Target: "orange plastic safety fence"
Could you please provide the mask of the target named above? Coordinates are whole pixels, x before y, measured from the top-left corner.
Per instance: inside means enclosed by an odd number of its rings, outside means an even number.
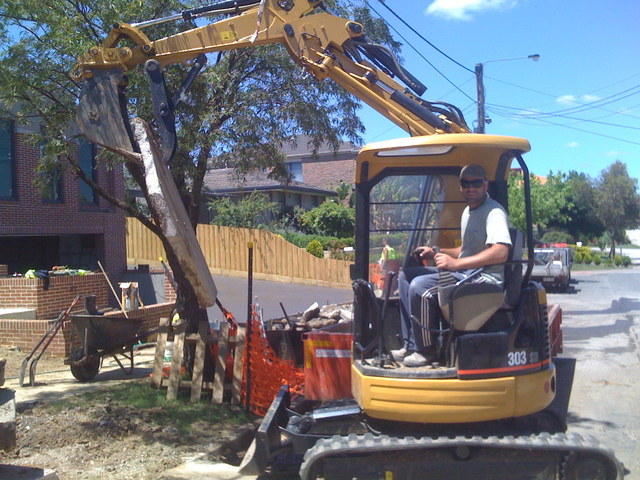
[[[304,384],[304,374],[302,368],[297,368],[278,357],[270,346],[258,315],[253,310],[251,320],[251,338],[247,338],[246,346],[243,357],[244,373],[242,395],[245,403],[247,391],[246,385],[247,379],[247,373],[250,373],[250,382],[249,408],[252,413],[264,416],[282,385],[288,385],[292,396],[302,395]]]

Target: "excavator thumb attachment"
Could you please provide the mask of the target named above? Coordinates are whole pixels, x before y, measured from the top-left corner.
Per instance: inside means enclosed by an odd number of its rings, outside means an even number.
[[[121,69],[112,69],[110,70],[96,70],[91,77],[83,81],[76,117],[80,130],[90,141],[115,151],[128,152],[134,152],[138,149],[134,145],[126,107],[126,99],[124,92],[128,80]]]

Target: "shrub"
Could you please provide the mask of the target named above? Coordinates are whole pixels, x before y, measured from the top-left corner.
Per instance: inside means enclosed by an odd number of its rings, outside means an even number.
[[[326,236],[307,234],[296,232],[291,232],[288,231],[284,232],[278,232],[285,240],[301,248],[306,248],[309,243],[313,240],[316,240],[321,243],[323,250],[327,250],[342,249],[349,246],[353,247],[355,244],[354,237],[349,237],[341,238]]]
[[[607,266],[612,266],[613,264],[613,260],[609,257],[604,257],[603,262],[604,265]]]
[[[591,252],[587,252],[583,257],[583,263],[588,265],[592,263],[593,260]]]
[[[574,262],[578,264],[583,263],[583,253],[577,250],[574,256]]]
[[[340,237],[347,237],[354,234],[355,218],[355,210],[344,205],[331,201],[327,201],[301,215],[300,219],[303,225],[309,232],[321,235]]]
[[[602,261],[602,259],[600,255],[599,254],[595,254],[593,257],[593,263],[596,265],[600,265]]]
[[[617,255],[616,255],[613,260],[614,265],[618,267],[622,265],[622,260],[621,256]]]
[[[313,241],[310,241],[306,248],[306,251],[311,254],[319,258],[324,258],[324,251],[322,245],[319,241],[315,240],[311,240]]]
[[[570,244],[574,242],[573,237],[569,234],[565,232],[559,231],[550,231],[545,233],[541,239],[541,242],[546,243],[565,243]]]
[[[622,255],[622,265],[625,267],[629,267],[627,266],[631,265],[631,258],[628,256],[624,255],[623,257]]]

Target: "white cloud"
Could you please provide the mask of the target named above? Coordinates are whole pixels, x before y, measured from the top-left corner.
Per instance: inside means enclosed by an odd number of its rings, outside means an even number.
[[[621,157],[626,155],[627,153],[628,152],[620,151],[614,151],[616,150],[612,151],[605,152],[604,156],[607,157]]]
[[[556,102],[565,105],[569,105],[577,103],[576,98],[574,95],[568,94],[569,95],[564,95],[556,99]]]
[[[556,100],[557,103],[564,105],[578,105],[593,102],[601,99],[601,97],[595,95],[587,94],[582,95],[578,96],[572,94],[568,94],[558,97]]]
[[[601,97],[594,95],[588,94],[584,94],[586,95],[582,95],[581,99],[585,102],[587,103],[596,101],[601,99]]]
[[[575,141],[571,141],[573,142],[569,142],[564,146],[571,148],[575,148],[581,145],[577,142]]]
[[[472,14],[486,10],[492,10],[510,8],[516,5],[517,0],[435,0],[425,9],[425,14],[430,14],[450,19],[467,21],[472,19]]]

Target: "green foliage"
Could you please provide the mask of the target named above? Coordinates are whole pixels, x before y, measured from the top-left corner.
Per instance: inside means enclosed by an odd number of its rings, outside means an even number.
[[[530,183],[533,223],[542,227],[546,226],[553,221],[562,223],[570,217],[561,209],[571,203],[568,189],[564,182],[564,177],[560,174],[556,175],[550,172],[544,184],[537,176],[530,174]],[[524,183],[521,173],[512,173],[508,179],[509,218],[514,226],[522,231],[526,231],[526,221],[524,199]]]
[[[574,241],[573,237],[569,234],[565,232],[559,231],[549,231],[544,234],[540,241],[544,243],[565,243],[570,244]]]
[[[577,252],[574,255],[574,259],[575,263],[579,263],[578,264],[583,262],[583,253],[579,251],[575,251]]]
[[[324,258],[324,253],[322,245],[319,241],[315,240],[313,240],[307,245],[306,250],[307,252],[319,258]]]
[[[355,225],[355,213],[354,209],[332,201],[327,201],[316,207],[308,211],[301,215],[300,219],[303,226],[308,232],[320,235],[339,237],[348,237],[354,235]]]
[[[602,263],[602,259],[600,254],[595,254],[593,257],[593,262],[595,265],[599,265]]]
[[[321,243],[323,250],[341,250],[345,247],[354,247],[354,237],[341,238],[325,236],[307,234],[296,232],[284,232],[278,232],[284,239],[300,248],[305,248],[311,240],[316,240]]]
[[[338,186],[335,190],[338,195],[338,200],[343,203],[345,203],[351,207],[355,207],[355,200],[353,194],[353,185],[348,184],[341,180]]]
[[[630,263],[632,262],[630,257],[625,255],[624,254],[621,258],[622,264],[624,267],[627,267],[632,264]]]
[[[587,252],[582,256],[582,263],[587,264],[587,265],[592,263],[593,259],[591,251]]]
[[[271,222],[271,218],[279,213],[280,207],[278,203],[269,201],[269,196],[265,193],[255,191],[235,202],[228,197],[220,197],[216,198],[209,203],[209,209],[213,213],[214,217],[211,223],[215,225],[245,228],[260,228]]]
[[[622,265],[622,257],[618,255],[615,255],[613,261],[614,265],[618,267]]]
[[[610,257],[607,256],[603,258],[603,265],[609,267],[613,265],[613,259]]]
[[[626,235],[625,230],[631,228],[636,228],[640,223],[640,196],[637,192],[638,181],[629,177],[626,165],[620,161],[616,161],[602,172],[596,183],[597,188],[596,192],[594,209],[597,216],[609,233],[611,241],[611,253],[615,252],[615,245],[624,241]]]
[[[603,225],[598,219],[593,208],[596,192],[593,180],[587,175],[581,172],[571,171],[566,175],[566,184],[568,189],[568,193],[571,203],[561,208],[568,218],[563,222],[559,222],[551,221],[548,226],[566,229],[576,240],[587,241],[594,238],[598,238],[604,230]]]

